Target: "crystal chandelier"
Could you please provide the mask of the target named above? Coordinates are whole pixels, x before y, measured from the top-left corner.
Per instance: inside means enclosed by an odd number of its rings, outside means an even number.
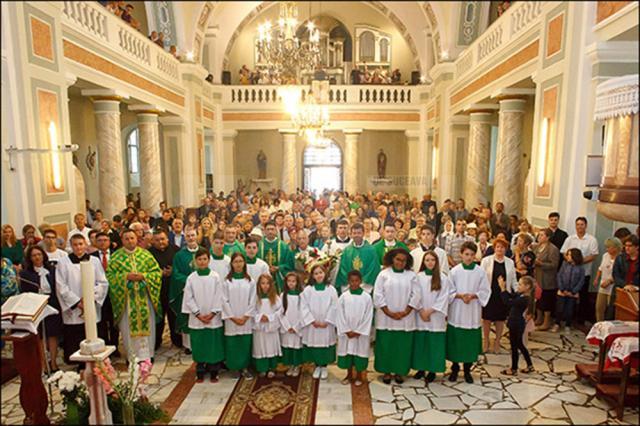
[[[256,42],[260,62],[266,64],[267,71],[273,75],[279,77],[280,81],[286,84],[296,81],[300,70],[305,69],[314,70],[320,62],[320,32],[310,20],[306,27],[309,34],[308,40],[302,41],[296,36],[296,32],[298,12],[296,3],[290,1],[280,2],[279,18],[276,27],[268,21],[258,26],[258,38]]]
[[[298,87],[292,86],[286,86],[279,89],[279,94],[283,102],[284,109],[290,116],[293,127],[298,130],[300,136],[304,136],[310,144],[321,147],[327,145],[327,140],[324,136],[323,131],[329,124],[329,107],[326,102],[328,86],[328,81],[314,81],[309,91],[305,93],[304,100],[301,100],[303,91]]]

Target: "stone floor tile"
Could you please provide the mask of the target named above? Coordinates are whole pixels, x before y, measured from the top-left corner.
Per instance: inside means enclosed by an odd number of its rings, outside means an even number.
[[[538,413],[541,417],[553,419],[567,418],[567,414],[563,406],[563,402],[562,401],[550,398],[546,398],[539,402],[534,408]]]
[[[466,412],[463,416],[472,424],[486,424],[499,425],[522,424],[526,424],[536,416],[528,410],[474,410]]]
[[[415,395],[407,395],[406,397],[409,402],[416,412],[426,411],[432,407],[430,400],[426,396],[417,394]]]
[[[461,394],[460,392],[448,386],[438,383],[432,383],[428,385],[428,390],[438,397],[452,396]]]
[[[586,395],[578,393],[574,391],[566,391],[568,392],[555,393],[551,394],[550,397],[556,399],[578,405],[584,405],[588,398]]]
[[[379,417],[395,413],[396,409],[395,404],[389,403],[376,402],[372,402],[373,415],[376,417]]]
[[[433,409],[432,409],[417,414],[414,419],[415,424],[420,425],[438,425],[453,424],[457,420],[459,416],[457,415]]]
[[[583,407],[572,405],[566,404],[565,408],[573,424],[598,424],[607,421],[607,411],[594,407]]]
[[[451,397],[441,397],[431,398],[431,401],[435,407],[441,410],[463,410],[467,408],[456,395]]]
[[[553,388],[529,383],[518,383],[514,384],[511,384],[504,389],[511,395],[521,408],[527,408],[533,405],[553,392]]]

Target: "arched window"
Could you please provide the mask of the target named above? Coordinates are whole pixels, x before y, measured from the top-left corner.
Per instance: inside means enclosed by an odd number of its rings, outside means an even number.
[[[362,62],[373,62],[375,59],[375,38],[374,34],[370,31],[366,31],[360,34],[359,41],[359,60]]]
[[[386,38],[381,38],[379,45],[380,45],[380,62],[389,62],[389,40]]]
[[[342,153],[339,146],[334,141],[326,147],[307,146],[303,152],[304,188],[307,190],[314,191],[319,194],[326,189],[342,190]]]
[[[140,187],[140,179],[139,146],[139,133],[137,128],[134,128],[127,137],[126,148],[127,146],[127,168],[129,180],[129,188]]]

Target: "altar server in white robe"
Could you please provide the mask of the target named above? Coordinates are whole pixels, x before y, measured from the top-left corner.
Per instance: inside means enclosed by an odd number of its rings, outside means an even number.
[[[491,288],[485,271],[474,262],[477,247],[475,243],[469,241],[462,244],[461,249],[462,262],[454,267],[449,274],[451,284],[449,296],[449,302],[447,336],[447,359],[453,363],[449,381],[456,381],[460,368],[459,363],[464,363],[464,378],[467,383],[473,383],[473,378],[470,371],[473,362],[477,361],[478,356],[482,350],[481,313],[483,307],[487,305],[491,294]]]
[[[289,368],[285,375],[296,377],[300,374],[300,366],[303,362],[302,335],[301,295],[303,288],[302,279],[298,273],[294,272],[289,272],[285,277],[285,287],[282,297],[283,308],[281,312],[280,319],[281,326],[280,331],[280,335],[282,350],[282,363]]]
[[[249,369],[252,353],[253,318],[255,314],[256,298],[256,285],[247,273],[246,262],[242,253],[236,252],[231,255],[231,270],[224,281],[222,287],[223,319],[225,323],[225,362],[228,369],[234,371],[242,371],[243,377],[252,380],[253,376]]]
[[[434,251],[438,257],[439,265],[441,265],[441,272],[448,276],[450,269],[447,259],[446,251],[436,245],[436,233],[433,227],[429,225],[422,225],[418,231],[419,243],[417,247],[410,252],[413,258],[413,268],[414,272],[418,273],[422,266],[422,260],[426,251]]]
[[[334,362],[336,358],[336,323],[338,295],[336,289],[327,283],[327,276],[324,266],[316,265],[311,269],[309,281],[301,296],[301,306],[303,325],[302,339],[304,347],[303,356],[305,362],[313,362],[316,366],[313,374],[313,378],[327,379],[328,375],[327,365]]]
[[[282,303],[280,298],[277,293],[275,282],[270,274],[268,273],[259,276],[256,287],[257,292],[256,305],[256,310],[254,320],[253,343],[252,352],[256,369],[261,377],[266,375],[270,378],[274,377],[278,362],[282,354],[279,329],[280,327],[280,316],[282,309]]]
[[[209,262],[209,268],[214,271],[223,279],[229,274],[230,270],[230,256],[223,254],[224,244],[224,240],[222,232],[214,232],[214,238],[211,245],[211,256]]]
[[[338,300],[337,328],[338,340],[337,352],[338,356],[338,367],[347,370],[347,375],[342,383],[346,385],[353,381],[356,386],[361,386],[366,380],[366,372],[368,364],[369,348],[369,336],[373,315],[373,304],[370,294],[364,291],[362,287],[362,274],[358,270],[353,270],[348,273],[347,278],[349,285],[349,290],[343,293]],[[355,368],[355,373],[351,372]]]
[[[247,271],[253,281],[257,282],[259,277],[264,274],[268,274],[270,273],[268,264],[257,256],[258,252],[258,239],[252,237],[248,237],[245,242],[245,249],[247,265]]]
[[[392,374],[394,374],[396,383],[401,384],[410,370],[413,341],[413,332],[415,328],[415,316],[412,311],[419,306],[419,295],[417,287],[417,276],[412,270],[412,258],[407,250],[403,248],[396,248],[386,253],[383,259],[384,269],[380,272],[375,282],[373,299],[376,310],[375,324],[376,328],[375,361],[374,365],[376,371],[384,373],[383,380],[384,384],[390,384]]]
[[[427,251],[420,261],[420,270],[417,275],[420,300],[420,305],[415,314],[416,320],[416,330],[414,334],[414,341],[412,363],[412,368],[419,371],[413,377],[420,380],[425,377],[424,372],[428,372],[426,379],[427,384],[434,381],[437,373],[445,371],[446,357],[446,332],[447,324],[446,319],[449,303],[449,281],[446,275],[440,271],[440,258],[435,251]],[[448,264],[445,256],[443,263]]]
[[[85,259],[90,262],[94,270],[94,295],[96,307],[96,322],[99,323],[101,319],[101,308],[106,298],[108,291],[108,283],[104,271],[98,258],[90,255],[86,251],[88,242],[82,234],[77,234],[70,237],[70,243],[72,251],[69,256],[61,257],[56,268],[56,291],[62,312],[63,328],[63,340],[64,360],[66,364],[70,364],[70,356],[79,349],[81,341],[85,339],[82,292],[82,282],[80,266],[80,262]]]
[[[222,282],[220,276],[209,268],[210,254],[207,249],[200,247],[196,253],[195,258],[197,269],[188,276],[185,285],[182,308],[182,312],[189,315],[188,324],[193,360],[196,364],[196,376],[197,382],[203,382],[206,371],[210,373],[212,383],[217,382],[220,364],[224,359],[224,339],[223,324],[221,315],[222,305]]]

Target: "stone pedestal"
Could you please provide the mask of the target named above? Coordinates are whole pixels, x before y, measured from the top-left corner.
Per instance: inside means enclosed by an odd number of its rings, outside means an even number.
[[[358,186],[358,178],[357,174],[358,166],[358,143],[359,137],[362,132],[362,129],[344,129],[343,132],[345,136],[344,168],[344,190],[351,194],[357,192]]]
[[[489,198],[488,182],[491,144],[491,128],[492,114],[487,112],[476,112],[470,114],[469,123],[469,147],[467,161],[467,170],[465,186],[465,199],[468,206],[477,206],[480,202],[486,205]]]
[[[139,142],[141,207],[151,212],[158,208],[159,204],[163,199],[162,177],[161,170],[158,117],[157,111],[150,110],[140,110],[137,115]]]
[[[288,194],[295,193],[297,178],[296,180],[297,174],[296,147],[296,140],[297,132],[292,129],[282,129],[278,131],[282,134],[283,140],[283,157],[282,180],[282,184],[281,188]]]
[[[91,411],[89,417],[89,425],[109,425],[113,424],[112,414],[109,409],[107,403],[107,396],[103,386],[99,378],[95,375],[94,370],[98,362],[104,361],[109,355],[115,351],[115,346],[106,346],[102,352],[89,355],[82,354],[80,350],[71,355],[71,361],[82,362],[86,363],[86,367],[83,374],[87,386],[90,402]]]
[[[499,113],[499,131],[496,158],[496,165],[493,198],[493,203],[504,202],[506,213],[520,215],[522,210],[522,194],[521,169],[523,118],[526,101],[522,99],[504,99],[499,102],[500,106]]]

